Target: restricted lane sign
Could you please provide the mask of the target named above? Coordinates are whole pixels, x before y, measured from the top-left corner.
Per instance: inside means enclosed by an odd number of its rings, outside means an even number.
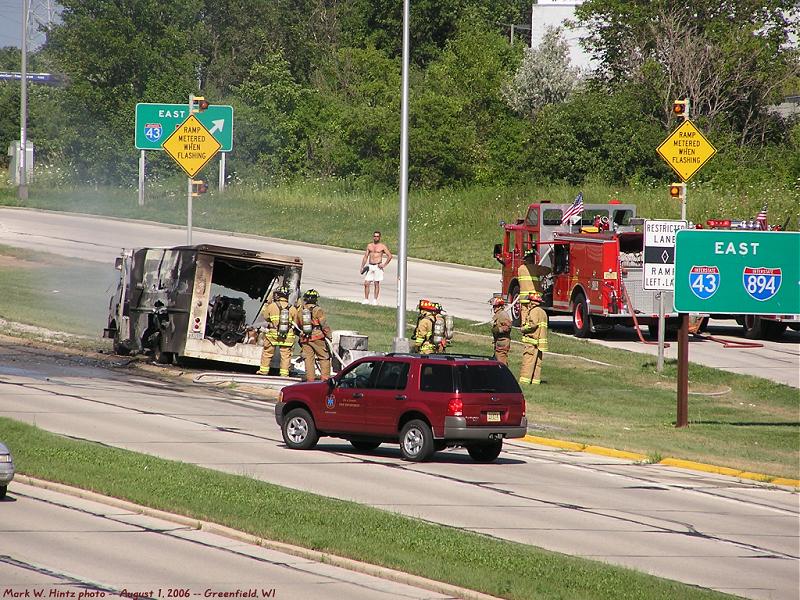
[[[689,230],[677,232],[676,241],[674,306],[678,312],[699,313],[771,315],[800,315],[800,232]]]
[[[657,149],[658,153],[684,182],[688,180],[716,154],[716,149],[703,135],[697,127],[690,121],[686,120],[671,133]]]
[[[221,145],[198,119],[195,114],[191,114],[163,143],[163,148],[167,154],[171,156],[191,179],[204,168],[220,149]]]
[[[137,103],[135,117],[135,147],[139,150],[161,150],[165,140],[189,115],[189,109],[188,104]],[[229,153],[232,149],[233,137],[233,107],[228,105],[216,105],[212,104],[206,110],[195,114],[198,119],[221,145],[220,151]]]
[[[644,220],[644,268],[643,289],[648,290],[670,291],[674,289],[674,261],[676,234],[687,227],[687,222],[682,220],[673,221],[665,220]]]

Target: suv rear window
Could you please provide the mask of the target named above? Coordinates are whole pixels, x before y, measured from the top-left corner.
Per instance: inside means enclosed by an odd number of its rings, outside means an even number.
[[[420,390],[430,392],[446,392],[451,393],[457,390],[463,393],[522,393],[517,380],[508,368],[499,364],[422,364]]]
[[[508,368],[500,364],[474,364],[472,365],[461,365],[457,366],[459,379],[459,390],[463,393],[521,393],[518,382]]]

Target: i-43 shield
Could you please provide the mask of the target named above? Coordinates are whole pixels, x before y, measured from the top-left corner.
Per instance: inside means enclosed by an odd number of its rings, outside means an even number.
[[[157,142],[161,138],[163,131],[161,123],[147,123],[145,126],[145,132],[144,134],[147,139],[152,142]]]
[[[745,289],[749,296],[758,301],[765,301],[770,299],[777,293],[780,288],[782,280],[782,273],[781,268],[755,267],[745,267],[743,271],[743,284]]]
[[[689,273],[689,282],[690,288],[694,295],[703,300],[709,299],[716,293],[719,288],[721,276],[719,268],[715,266],[692,266]]]

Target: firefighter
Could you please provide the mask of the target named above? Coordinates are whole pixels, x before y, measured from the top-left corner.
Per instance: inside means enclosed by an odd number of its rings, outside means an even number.
[[[297,308],[289,304],[290,291],[288,287],[282,286],[274,291],[272,301],[264,307],[261,314],[266,320],[266,332],[262,354],[259,375],[268,375],[271,361],[277,348],[280,355],[280,376],[288,376],[292,352],[295,340],[293,325],[296,321]]]
[[[494,341],[494,355],[496,359],[503,364],[508,365],[508,356],[511,344],[511,337],[512,321],[505,309],[505,300],[501,297],[495,297],[490,300],[493,312],[491,323],[491,328]]]
[[[541,384],[541,368],[543,353],[548,351],[547,335],[548,331],[548,318],[546,312],[541,308],[542,296],[537,292],[530,292],[523,303],[521,332],[524,349],[519,380],[520,384]]]
[[[434,303],[435,309],[435,317],[431,339],[437,352],[444,353],[453,336],[453,318],[447,314],[443,307],[440,303]]]
[[[330,378],[331,368],[331,359],[326,340],[332,340],[332,332],[327,323],[325,312],[318,304],[319,293],[314,289],[309,289],[303,295],[297,310],[297,327],[300,332],[299,339],[301,354],[304,360],[306,373],[306,381],[315,381],[315,360],[319,363],[320,373],[322,381],[326,381]]]
[[[530,248],[523,254],[523,262],[518,268],[518,279],[520,287],[520,300],[528,293],[532,291],[541,291],[536,260],[536,252],[535,248]]]
[[[415,352],[422,354],[430,354],[435,352],[437,348],[433,341],[434,327],[436,320],[436,315],[439,310],[436,303],[426,299],[421,299],[418,305],[419,314],[415,330],[413,335],[414,347]]]

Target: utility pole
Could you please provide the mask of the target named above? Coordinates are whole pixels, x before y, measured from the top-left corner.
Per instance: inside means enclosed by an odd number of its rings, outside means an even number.
[[[398,268],[396,335],[393,341],[393,352],[409,352],[411,348],[406,333],[407,269],[407,229],[408,195],[408,117],[409,59],[409,32],[410,0],[403,0],[402,80],[401,122],[400,185],[399,243]]]
[[[21,156],[18,162],[20,173],[18,192],[18,198],[23,201],[28,200],[27,171],[27,37],[29,0],[23,0],[22,31],[21,64],[21,83],[20,106],[20,146]]]

